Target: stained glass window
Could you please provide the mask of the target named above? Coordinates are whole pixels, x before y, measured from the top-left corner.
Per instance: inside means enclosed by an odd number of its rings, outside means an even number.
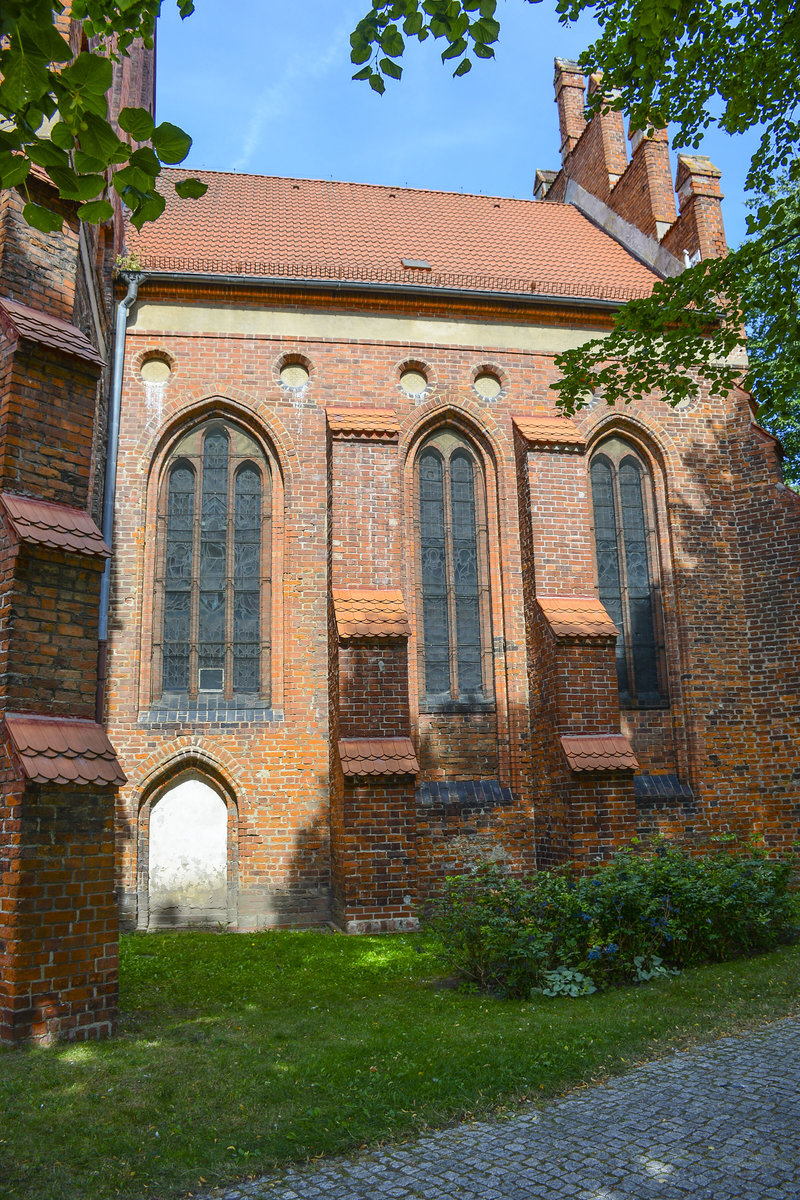
[[[421,679],[426,703],[485,701],[492,695],[489,625],[488,547],[483,476],[474,452],[459,435],[446,429],[427,442],[417,460],[417,506],[421,633],[419,640]]]
[[[264,452],[250,435],[232,425],[213,420],[193,429],[179,441],[168,461],[159,512],[160,544],[156,586],[156,627],[154,641],[154,691],[159,693],[240,695],[269,695],[269,566],[270,473]]]
[[[652,482],[649,470],[631,445],[619,438],[612,438],[602,444],[591,463],[591,481],[599,597],[620,632],[616,647],[617,672],[621,704],[644,706],[660,704],[666,699],[657,570]]]

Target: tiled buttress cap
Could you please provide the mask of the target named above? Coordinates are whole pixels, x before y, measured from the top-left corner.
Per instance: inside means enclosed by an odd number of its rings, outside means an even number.
[[[557,641],[571,641],[605,643],[615,641],[619,632],[601,602],[595,596],[538,596],[537,601]]]
[[[639,765],[628,738],[621,734],[604,734],[602,735],[561,735],[560,741],[571,770],[576,773],[587,772],[637,771]]]
[[[99,366],[103,365],[104,360],[86,336],[75,326],[24,304],[0,297],[0,323],[12,336],[36,342],[51,348],[80,358]]]
[[[341,640],[353,638],[405,638],[410,636],[410,626],[402,593],[399,589],[351,589],[333,588],[333,598],[338,635]]]
[[[650,293],[658,276],[572,205],[321,180],[307,180],[192,170],[209,187],[201,206],[184,205],[169,186],[164,215],[143,234],[128,226],[125,244],[147,271],[183,271],[269,278],[387,282],[434,289],[438,288],[625,300]],[[185,169],[164,171],[169,183],[187,177]],[[429,263],[429,269],[403,263]]]
[[[34,783],[91,784],[101,786],[117,786],[127,781],[117,761],[115,752],[104,730],[95,721],[72,718],[56,718],[50,716],[6,713],[5,724],[25,777]]]
[[[513,421],[516,428],[529,445],[529,449],[539,449],[572,453],[584,453],[587,443],[574,421],[563,417],[530,417],[514,416]]]
[[[21,541],[92,557],[109,558],[111,552],[97,526],[87,512],[67,506],[4,492],[0,496],[0,506],[17,538]]]
[[[341,407],[330,407],[325,410],[332,438],[350,440],[398,441],[400,424],[395,410],[389,408]]]
[[[339,740],[338,745],[343,772],[347,776],[372,775],[393,775],[416,774],[420,771],[411,738],[358,738]]]

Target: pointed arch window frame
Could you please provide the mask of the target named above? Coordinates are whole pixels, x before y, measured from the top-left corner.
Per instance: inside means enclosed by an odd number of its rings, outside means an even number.
[[[420,712],[495,708],[495,692],[486,475],[480,454],[469,439],[457,429],[447,426],[428,433],[415,452],[413,469],[414,557],[416,570],[417,650]],[[422,465],[427,455],[434,455],[441,465],[441,528],[431,536],[430,521],[424,512]],[[453,461],[468,460],[472,467],[471,496],[474,530],[474,584],[470,584],[470,537],[457,537],[457,533],[464,530],[465,480],[461,480],[461,496],[454,499]],[[436,541],[444,577],[437,589],[426,588],[425,553]],[[437,669],[431,662],[432,651],[438,652],[439,673],[448,675],[448,688],[428,687]],[[474,635],[469,646],[469,606],[473,605],[479,643],[476,656]],[[439,618],[439,647],[429,633],[437,605],[446,618]],[[459,556],[462,563],[462,588],[456,577],[455,561]],[[481,679],[479,688],[464,686],[474,677],[477,668]],[[460,505],[460,521],[453,519]]]
[[[620,706],[626,709],[668,708],[670,704],[668,680],[655,481],[651,463],[635,443],[620,433],[612,433],[598,442],[591,452],[588,465],[592,520],[592,539],[598,595],[621,633],[616,645],[617,672]],[[594,471],[603,463],[611,474],[610,491],[613,526],[599,521]],[[625,465],[635,468],[639,488],[633,488],[621,478]],[[618,584],[604,582],[615,575]],[[646,572],[646,592],[642,583]]]
[[[272,472],[268,456],[250,432],[225,417],[210,417],[178,436],[162,465],[156,513],[157,534],[153,594],[151,701],[173,696],[192,701],[205,694],[232,700],[256,698],[267,703],[271,700],[272,514]],[[177,640],[167,626],[172,596],[183,591],[187,634],[184,670],[173,671],[167,647]],[[179,471],[189,472],[193,478],[189,511],[183,518],[183,539],[174,538],[172,481]],[[207,463],[208,438],[222,434],[227,447],[225,467]],[[258,499],[247,519],[244,480],[253,475],[258,476]],[[184,567],[167,562],[171,552],[182,540]],[[246,570],[247,546],[251,560],[257,558],[257,580]],[[224,486],[220,489],[221,478],[209,480],[209,472],[224,473]],[[248,657],[256,663],[255,674],[245,668]],[[182,586],[175,586],[175,575],[182,576]],[[225,519],[213,519],[212,507]],[[216,616],[221,629],[212,628]],[[222,680],[212,674],[222,669]],[[254,616],[258,631],[253,638]],[[218,570],[207,569],[215,561]]]

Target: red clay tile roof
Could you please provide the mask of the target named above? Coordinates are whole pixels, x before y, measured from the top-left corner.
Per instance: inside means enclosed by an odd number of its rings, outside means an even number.
[[[0,324],[13,336],[36,342],[54,349],[102,366],[104,361],[87,337],[72,324],[15,301],[0,297]]]
[[[561,745],[570,767],[573,772],[625,771],[638,769],[639,765],[628,738],[621,734],[605,734],[603,735],[562,735],[560,739]]]
[[[343,770],[345,776],[364,775],[381,775],[418,774],[419,768],[411,739],[406,737],[399,738],[360,738],[339,740],[338,747]]]
[[[603,642],[615,641],[619,632],[601,602],[595,596],[537,596],[537,601],[556,639],[560,641]]]
[[[399,421],[395,410],[387,408],[374,408],[356,407],[346,408],[328,407],[326,411],[328,425],[333,437],[345,440],[368,439],[366,440],[397,441],[399,437]]]
[[[536,417],[532,418],[514,417],[513,423],[532,448],[573,452],[581,453],[585,450],[586,442],[575,423],[571,419],[560,417]]]
[[[333,598],[339,639],[358,638],[397,638],[408,637],[411,631],[402,592],[398,589],[351,589],[333,588]]]
[[[193,173],[209,186],[206,195],[197,202],[180,201],[169,186],[166,211],[158,221],[138,232],[129,226],[126,236],[127,247],[148,271],[171,271],[303,279],[364,281],[462,288],[471,290],[623,300],[648,294],[658,277],[571,205],[352,183],[198,171]],[[186,177],[187,172],[173,169],[162,172],[169,184]],[[402,266],[403,260],[427,260],[431,270]]]
[[[57,718],[49,716],[6,713],[5,724],[26,778],[37,783],[92,784],[100,786],[116,786],[127,781],[105,732],[95,721],[72,718]]]
[[[14,532],[20,541],[42,545],[76,554],[108,558],[111,552],[92,518],[84,511],[63,505],[4,492],[0,494],[0,503]]]

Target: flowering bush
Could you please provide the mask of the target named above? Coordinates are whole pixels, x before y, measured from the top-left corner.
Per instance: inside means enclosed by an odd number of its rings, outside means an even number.
[[[553,980],[585,980],[580,989],[558,988],[558,994],[581,994],[613,984],[665,977],[687,965],[727,959],[771,948],[791,935],[798,916],[797,899],[790,890],[793,862],[752,852],[745,856],[723,851],[700,858],[661,843],[650,856],[624,850],[586,875],[579,876],[569,869],[542,871],[522,880],[510,877],[497,866],[484,866],[469,874],[447,878],[425,921],[439,942],[444,960],[462,979],[503,995],[527,996],[534,990],[553,995]]]

